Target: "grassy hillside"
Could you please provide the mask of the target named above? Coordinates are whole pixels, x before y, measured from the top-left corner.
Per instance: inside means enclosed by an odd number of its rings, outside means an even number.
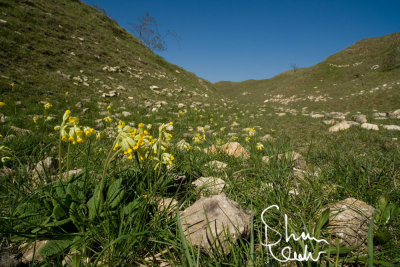
[[[316,109],[330,111],[362,111],[370,109],[396,108],[399,103],[400,81],[400,32],[381,37],[364,39],[341,51],[329,57],[315,66],[288,71],[266,80],[251,80],[240,82],[219,82],[214,85],[225,95],[244,102],[251,102],[262,103],[266,100],[279,98],[286,99],[292,97],[289,106],[294,107],[300,107],[308,106]],[[319,97],[321,101],[313,101]],[[273,104],[273,100],[265,103]]]
[[[398,84],[391,85],[398,77],[399,68],[389,64],[386,70],[369,68],[380,58],[379,53],[390,54],[392,41],[399,35],[391,35],[373,50],[369,39],[354,46],[369,48],[336,55],[313,68],[284,73],[268,81],[247,81],[249,95],[243,96],[240,88],[225,82],[218,85],[235,88],[229,96],[243,97],[246,103],[222,97],[212,84],[160,58],[102,13],[78,1],[62,0],[0,1],[0,266],[203,266],[288,266],[295,263],[281,263],[272,259],[264,242],[265,227],[263,219],[281,233],[285,232],[284,213],[289,216],[289,231],[297,235],[304,232],[331,242],[317,246],[312,240],[282,242],[272,248],[276,254],[287,246],[301,254],[306,244],[314,256],[321,251],[326,251],[317,262],[297,262],[297,266],[364,266],[368,264],[398,266],[400,262],[400,168],[399,131],[384,129],[381,124],[398,125],[400,114],[394,113],[375,116],[371,107],[376,104],[381,112],[392,111],[398,102]],[[179,215],[198,201],[222,192],[253,216],[242,216],[247,227],[238,227],[229,216],[228,221],[244,232],[240,235],[220,229],[228,250],[205,250],[190,242]],[[332,233],[332,216],[322,210],[347,198],[355,198],[376,209],[374,214],[359,216],[357,212],[344,221],[345,227],[352,218],[362,223],[361,235],[352,246],[343,239],[353,236]],[[379,123],[379,131],[356,127],[338,132],[329,132],[322,120],[333,117],[334,123],[348,119],[363,109],[369,122]],[[388,83],[372,93],[381,95],[375,102],[370,96],[349,98],[355,89],[343,85],[358,87],[362,80],[365,85]],[[211,222],[205,217],[198,222],[207,222],[201,230],[208,245],[212,236],[205,233],[220,222],[220,217]],[[226,215],[227,207],[219,203],[208,207],[213,217],[217,211]],[[344,114],[329,114],[321,112],[347,107],[352,112]],[[271,205],[278,205],[282,212],[270,212],[262,218],[263,210]],[[338,65],[360,63],[358,55],[369,52],[363,63],[344,67]],[[323,93],[327,90],[327,102],[319,102],[315,96]],[[360,78],[355,79],[349,70],[359,70]],[[215,182],[197,186],[205,178]],[[332,73],[341,77],[337,85]],[[325,75],[322,81],[312,79]],[[312,95],[311,99],[297,100]],[[268,90],[261,83],[271,86]],[[387,46],[386,53],[380,49]]]
[[[128,95],[134,97],[133,102],[138,103],[142,99],[149,97],[153,99],[164,98],[170,92],[170,99],[185,98],[189,95],[200,98],[206,93],[210,95],[214,94],[211,84],[182,69],[170,63],[153,53],[136,38],[117,25],[117,23],[99,11],[78,1],[54,1],[5,0],[0,3],[0,16],[2,20],[0,24],[0,89],[2,95],[9,95],[15,98],[23,98],[27,95],[45,97],[62,97],[67,92],[84,97],[99,97],[104,93],[115,89],[120,95],[119,99],[127,100]],[[156,84],[160,89],[169,88],[159,96],[155,95],[148,87]],[[183,87],[187,90],[183,94],[178,94],[177,90]],[[106,67],[119,67],[115,69],[102,70]]]

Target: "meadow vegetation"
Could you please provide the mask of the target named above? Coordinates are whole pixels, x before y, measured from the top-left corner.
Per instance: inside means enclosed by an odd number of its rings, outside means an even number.
[[[396,266],[400,264],[400,168],[399,131],[385,129],[382,125],[400,125],[400,118],[394,110],[400,108],[398,100],[390,100],[384,91],[396,96],[399,90],[398,68],[391,68],[375,82],[384,89],[362,94],[363,102],[340,101],[340,97],[360,92],[347,87],[332,100],[318,102],[313,98],[284,104],[282,98],[300,94],[290,90],[279,100],[261,103],[245,98],[237,102],[235,92],[221,94],[208,82],[158,57],[104,14],[77,1],[5,1],[0,4],[2,24],[0,30],[1,57],[0,148],[1,167],[0,180],[0,260],[42,266],[167,266],[286,266],[272,259],[264,244],[265,227],[260,215],[269,205],[278,205],[281,210],[271,212],[263,219],[280,232],[284,232],[284,214],[288,215],[290,232],[298,235],[303,232],[328,240],[329,245],[303,241],[283,242],[276,247],[276,252],[288,245],[300,253],[307,244],[314,255],[325,250],[318,262],[297,262],[298,266]],[[192,244],[186,237],[180,213],[200,199],[214,194],[213,190],[201,190],[193,183],[202,177],[214,177],[223,180],[222,193],[252,215],[247,237],[235,238],[233,233],[226,233],[229,244],[228,252],[215,248],[210,252]],[[376,210],[363,221],[367,233],[357,246],[349,246],[333,235],[329,206],[349,198],[361,200]],[[363,113],[370,122],[379,124],[379,131],[356,127],[331,133],[323,120],[354,120],[352,116]],[[239,156],[224,151],[224,144],[240,143],[243,154]],[[305,69],[297,69],[295,73],[281,75],[303,75]],[[249,96],[261,98],[254,90]],[[326,69],[324,80],[331,73]],[[319,86],[322,95],[325,86]],[[331,114],[332,110],[344,114]]]

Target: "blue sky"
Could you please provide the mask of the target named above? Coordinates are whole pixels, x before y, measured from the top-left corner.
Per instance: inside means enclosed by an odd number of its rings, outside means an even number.
[[[291,68],[291,64],[295,64],[299,67],[309,67],[364,38],[380,36],[400,31],[400,0],[313,0],[301,1],[277,0],[273,1],[249,0],[238,1],[234,0],[126,0],[83,0],[90,5],[97,4],[106,10],[107,14],[130,32],[129,22],[136,22],[138,16],[143,16],[147,12],[157,20],[161,33],[171,29],[179,35],[179,41],[170,37],[166,38],[167,50],[157,53],[168,61],[212,82],[223,81],[241,81],[251,79],[263,79],[270,78]]]

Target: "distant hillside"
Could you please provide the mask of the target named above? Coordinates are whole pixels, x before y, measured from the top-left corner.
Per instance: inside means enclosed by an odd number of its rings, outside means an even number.
[[[366,108],[378,108],[383,106],[400,104],[400,33],[394,33],[381,37],[364,39],[341,51],[329,57],[322,62],[312,67],[288,71],[266,80],[251,80],[240,82],[219,82],[214,85],[226,96],[245,102],[266,103],[275,103],[300,107],[305,104],[304,101],[311,102],[315,107],[329,109],[342,108],[350,110],[362,106]]]
[[[155,54],[132,35],[122,28],[113,20],[101,12],[79,1],[63,0],[1,0],[0,5],[0,88],[1,94],[7,94],[17,99],[28,95],[32,97],[55,96],[62,95],[66,92],[83,97],[100,97],[104,94],[118,94],[121,99],[129,99],[133,101],[149,97],[155,99],[167,97],[172,100],[185,98],[196,99],[202,99],[215,94],[212,84],[205,80],[201,79],[179,67],[172,64]],[[149,90],[152,85],[158,86],[157,90]]]

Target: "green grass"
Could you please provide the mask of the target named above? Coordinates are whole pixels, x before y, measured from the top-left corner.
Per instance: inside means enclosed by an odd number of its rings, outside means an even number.
[[[324,215],[320,213],[321,208],[349,197],[360,199],[388,214],[389,208],[400,202],[400,162],[399,133],[383,130],[376,132],[358,128],[331,134],[321,120],[301,115],[301,108],[309,105],[309,111],[342,111],[342,107],[351,112],[347,118],[359,110],[367,115],[370,122],[398,125],[398,120],[372,121],[373,107],[382,112],[392,110],[397,106],[395,89],[387,95],[380,91],[373,102],[368,96],[353,103],[346,101],[281,105],[250,104],[222,98],[207,81],[200,82],[197,77],[155,55],[105,15],[77,1],[3,1],[0,6],[8,23],[0,27],[1,56],[0,61],[0,79],[1,101],[6,103],[0,110],[7,118],[0,125],[0,146],[10,147],[11,153],[2,150],[0,157],[11,157],[1,165],[13,170],[12,174],[0,178],[0,249],[19,255],[21,244],[44,240],[52,241],[40,254],[45,257],[36,263],[41,266],[60,265],[66,255],[78,251],[74,258],[75,266],[101,264],[111,266],[144,264],[158,266],[161,258],[174,266],[279,266],[278,262],[272,260],[262,245],[264,230],[260,215],[265,208],[274,204],[280,206],[282,212],[271,212],[266,221],[283,232],[283,213],[289,215],[291,231],[297,234],[304,231],[330,240]],[[184,239],[175,213],[159,212],[154,197],[169,197],[177,200],[180,212],[201,197],[191,183],[200,176],[217,176],[230,185],[223,190],[225,194],[253,214],[251,236],[231,243],[231,251],[227,256],[217,252],[211,257]],[[108,152],[113,145],[119,119],[137,126],[141,122],[154,125],[149,134],[157,139],[159,123],[174,122],[173,137],[167,152],[175,156],[172,167],[154,170],[154,161],[138,164],[135,159],[127,160],[121,153],[109,164],[103,177],[103,170]],[[82,144],[71,145],[68,153],[68,143],[62,143],[62,170],[81,168],[84,172],[65,180],[46,175],[35,181],[30,172],[37,163],[49,156],[59,157],[59,134],[53,126],[60,125],[66,108],[79,118],[81,125],[95,127],[107,115],[114,121],[96,129],[104,137],[99,141],[94,138]],[[396,215],[386,222],[380,214],[370,236],[369,253],[376,265],[397,266],[400,262],[400,218]],[[302,266],[368,265],[367,249],[340,248],[340,254],[333,245],[317,248],[328,252],[318,263],[304,262]],[[202,149],[233,140],[238,141],[250,152],[250,159],[244,160],[220,154],[205,154]],[[276,155],[292,151],[300,152],[307,161],[306,170],[319,172],[318,176],[306,175],[305,179],[294,179],[292,172],[294,163],[284,159],[277,160]],[[316,83],[326,64],[321,62],[319,74],[302,69],[276,77],[276,85],[302,80],[301,75]],[[117,98],[103,99],[99,90],[106,92],[96,78],[115,89],[119,85],[126,87]],[[197,133],[197,126],[210,126],[204,142],[197,143],[185,135]],[[370,83],[386,81],[396,75],[398,68],[370,76]],[[88,77],[89,87],[61,77],[56,70],[72,76]],[[223,172],[216,172],[204,164],[216,159],[229,165]],[[165,73],[169,78],[156,78],[146,75],[142,80],[129,76],[129,66],[132,73]],[[149,85],[172,89],[185,88],[183,92],[171,89],[171,96],[150,92]],[[278,107],[298,109],[298,115],[275,116]],[[263,143],[264,149],[258,152],[256,145],[264,134],[271,134],[276,141]],[[183,152],[175,146],[183,137],[194,149]],[[243,128],[256,127],[256,134],[248,143]],[[346,60],[346,54],[341,53],[328,61],[339,65]],[[105,66],[121,66],[123,72],[106,72],[101,69]],[[154,103],[160,100],[168,101],[167,105],[152,113]],[[19,135],[12,126],[32,130],[29,134]],[[290,246],[300,252],[305,243],[290,242]],[[84,115],[76,105],[79,101],[90,111]],[[47,99],[54,106],[46,111],[41,102]],[[181,183],[175,180],[175,175],[186,175],[186,181]],[[98,199],[102,177],[105,181],[102,198]],[[273,156],[268,165],[262,161],[262,156]],[[338,97],[354,92],[350,90],[336,93]],[[128,111],[132,114],[123,118],[122,111]],[[291,82],[285,82],[285,76],[293,76]],[[297,188],[299,196],[288,193]],[[46,116],[53,116],[55,121],[46,121]],[[178,108],[177,103],[185,103],[185,108]],[[153,105],[146,108],[145,101],[150,101]],[[190,106],[196,102],[202,102],[195,108]],[[307,242],[316,253],[317,247]],[[113,107],[107,112],[107,107],[111,102]],[[34,115],[39,118],[36,124],[33,120]],[[147,260],[157,255],[159,259]]]

